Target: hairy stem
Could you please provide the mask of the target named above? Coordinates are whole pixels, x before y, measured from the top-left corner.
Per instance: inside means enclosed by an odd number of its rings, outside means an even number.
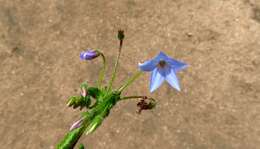
[[[103,82],[105,76],[106,66],[106,59],[103,53],[99,52],[101,54],[103,62],[103,66],[99,72],[99,77],[97,85],[98,87],[102,86],[102,82]]]
[[[148,97],[146,96],[125,96],[127,97],[120,98],[119,101],[123,100],[132,99],[136,99],[140,98],[144,99]]]
[[[119,59],[121,54],[122,45],[122,41],[120,41],[119,52],[117,56],[116,62],[114,68],[112,75],[112,77],[109,83],[108,89],[109,91],[112,87],[112,85],[116,77],[116,75],[119,63]]]
[[[115,80],[116,74],[118,67],[119,63],[119,59],[121,54],[123,44],[124,36],[124,32],[123,30],[119,30],[118,33],[118,38],[120,42],[119,45],[119,51],[117,57],[116,64],[115,62],[114,70],[112,76],[112,77],[109,83],[108,90],[111,90],[112,85],[114,80]]]

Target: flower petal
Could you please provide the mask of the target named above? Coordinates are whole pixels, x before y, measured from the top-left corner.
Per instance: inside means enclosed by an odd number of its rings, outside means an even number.
[[[83,60],[84,60],[84,54],[86,53],[82,52],[80,54],[80,59]]]
[[[168,58],[168,57],[165,53],[161,52],[154,58],[154,60],[156,64],[161,60],[165,60],[165,62]]]
[[[166,80],[171,86],[179,91],[180,91],[180,87],[179,82],[174,69],[170,68],[172,69],[168,69],[168,71],[165,80],[166,78]]]
[[[165,77],[159,72],[158,68],[155,68],[152,72],[150,80],[150,92],[152,92],[158,88],[164,81]]]
[[[154,60],[147,60],[149,61],[145,61],[144,63],[139,63],[139,68],[143,71],[152,71],[156,66],[156,62],[155,64]]]
[[[178,61],[172,58],[168,57],[168,60],[167,61],[175,71],[176,72],[177,72],[188,67],[189,66],[185,63],[180,61]]]
[[[80,53],[80,59],[83,60],[91,60],[99,56],[101,54],[96,51],[91,49],[89,49]]]

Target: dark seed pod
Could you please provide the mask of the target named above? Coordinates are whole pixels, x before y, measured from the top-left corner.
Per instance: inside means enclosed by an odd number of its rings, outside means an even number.
[[[139,108],[140,109],[136,112],[139,114],[141,114],[142,110],[149,110],[154,108],[156,104],[155,100],[151,98],[147,98],[145,95],[144,98],[137,103],[137,105]],[[148,100],[149,100],[149,102],[145,101]]]

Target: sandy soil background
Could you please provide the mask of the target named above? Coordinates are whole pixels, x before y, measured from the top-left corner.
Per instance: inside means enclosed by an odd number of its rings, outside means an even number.
[[[158,106],[153,111],[145,111],[140,116],[136,114],[136,101],[123,102],[118,104],[112,111],[101,127],[92,135],[83,137],[80,141],[85,144],[86,148],[99,149],[243,149],[257,149],[260,145],[260,0],[112,0],[108,1],[100,0],[0,0],[0,137],[0,149],[53,149],[55,144],[61,139],[74,121],[79,119],[79,112],[65,106],[68,96],[79,94],[79,86],[81,82],[86,81],[93,85],[97,77],[97,73],[101,65],[101,59],[86,63],[79,60],[79,53],[86,48],[99,48],[106,54],[110,68],[114,64],[117,52],[118,42],[116,36],[118,28],[124,29],[126,36],[121,62],[119,76],[115,85],[120,85],[121,81],[131,75],[138,69],[137,64],[156,55],[160,50],[175,58],[186,62],[191,66],[178,74],[181,82],[182,91],[178,92],[165,84],[153,94],[149,94],[149,73],[143,75],[128,91],[127,95],[148,95],[158,99]]]

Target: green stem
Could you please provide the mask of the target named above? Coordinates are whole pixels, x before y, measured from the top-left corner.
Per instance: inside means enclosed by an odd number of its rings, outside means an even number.
[[[119,52],[117,56],[116,62],[114,68],[112,75],[112,77],[109,83],[108,90],[110,90],[115,79],[117,70],[118,68],[119,63],[119,59],[121,54],[122,44],[120,40]]]
[[[99,77],[97,85],[99,88],[101,86],[105,76],[106,66],[106,59],[103,53],[98,51],[101,55],[102,57],[103,62],[103,66],[99,72]]]
[[[147,96],[125,96],[127,97],[120,98],[119,101],[123,100],[132,99],[143,98]]]
[[[123,85],[117,90],[120,92],[121,92],[136,80],[143,72],[140,71],[138,72],[133,76],[126,81],[124,85]]]
[[[66,135],[59,143],[56,147],[56,149],[73,149],[74,147],[77,143],[80,138],[85,131],[90,122],[93,118],[95,115],[95,111],[96,113],[97,109],[92,109],[90,110],[85,113],[83,122],[80,127],[72,130],[67,133]]]
[[[67,133],[66,135],[60,143],[56,146],[56,149],[73,149],[76,144],[81,136],[84,132],[86,128],[87,127],[82,126],[81,127],[73,130]]]

